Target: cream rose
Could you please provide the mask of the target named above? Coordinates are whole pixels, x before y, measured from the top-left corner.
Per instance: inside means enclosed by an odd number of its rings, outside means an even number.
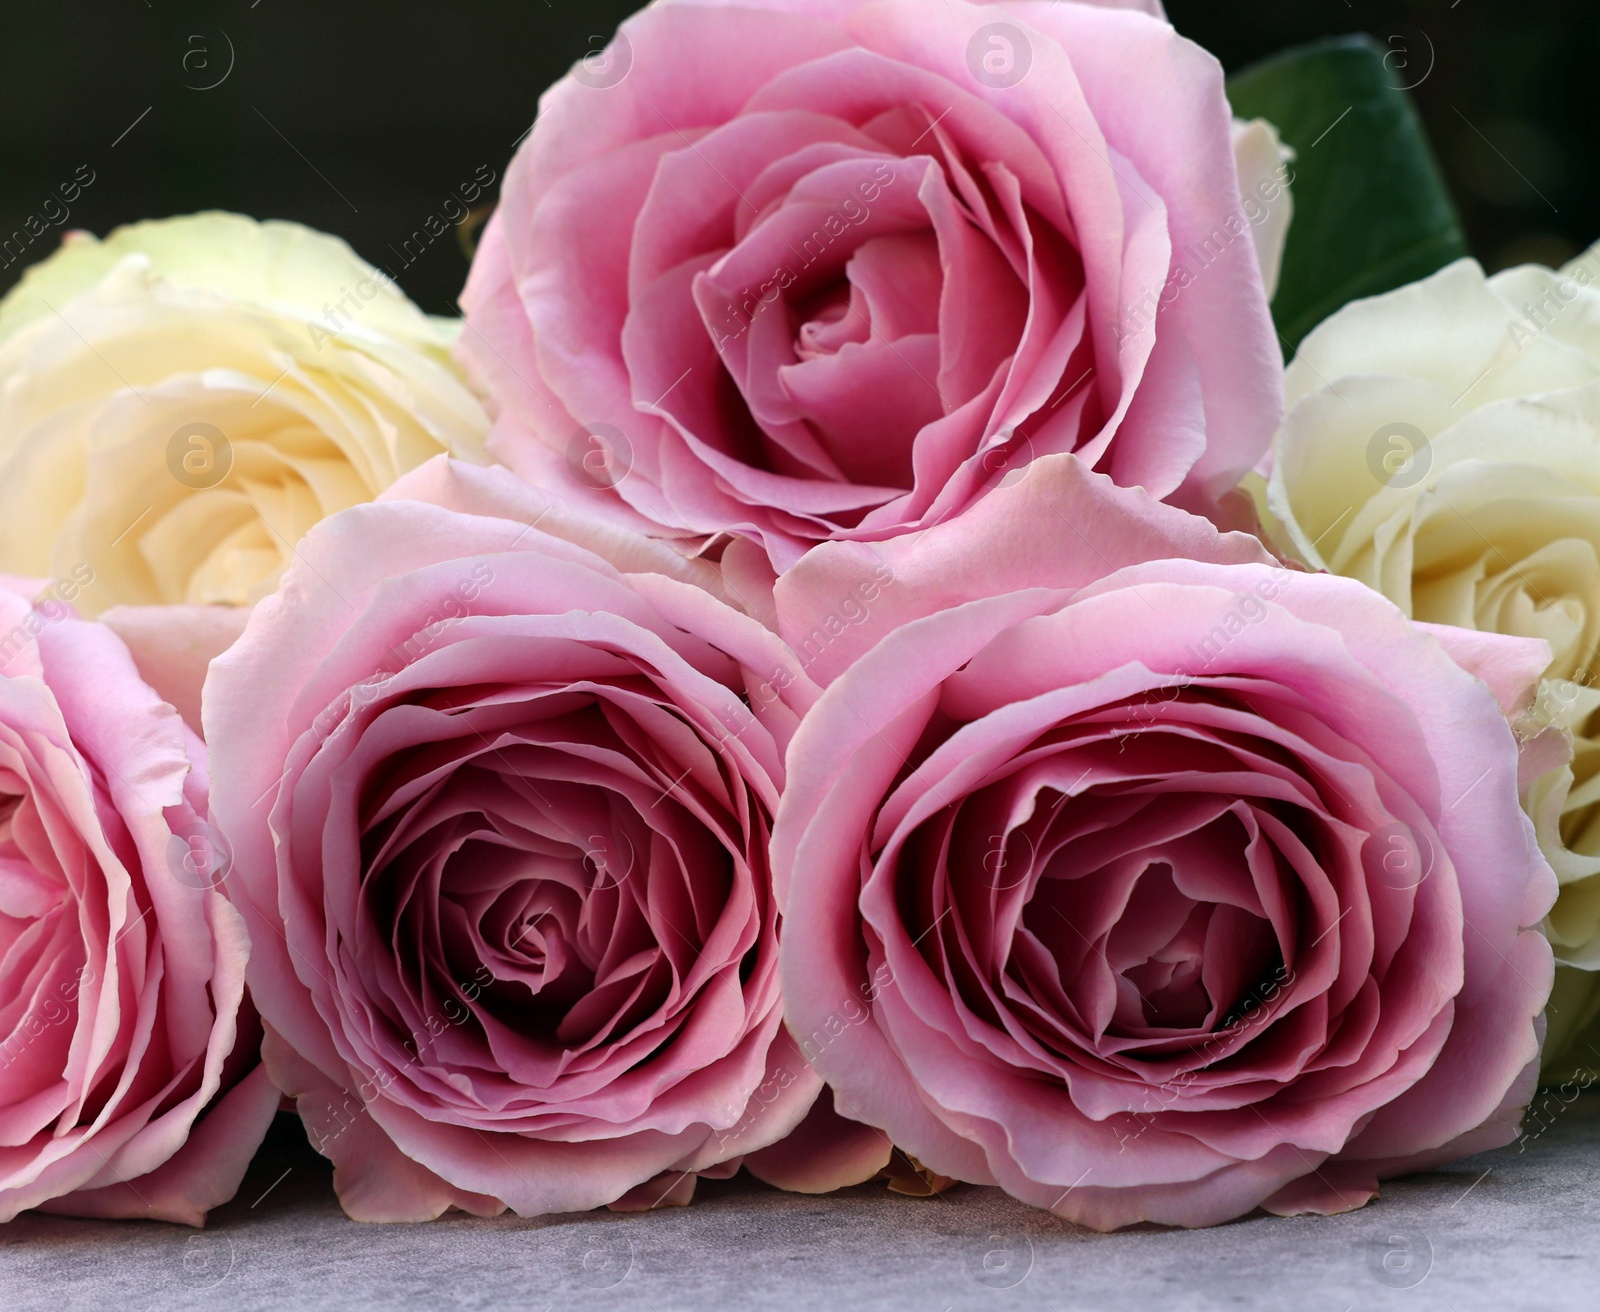
[[[1279,546],[1312,566],[1362,580],[1419,620],[1547,640],[1554,655],[1525,730],[1557,726],[1573,737],[1574,758],[1530,782],[1524,800],[1563,888],[1545,927],[1561,962],[1590,971],[1600,969],[1600,390],[1600,250],[1599,246],[1560,271],[1527,265],[1486,278],[1476,262],[1461,260],[1420,283],[1345,307],[1308,336],[1287,373],[1288,412],[1275,441],[1266,493],[1268,528]]]
[[[0,570],[64,580],[78,609],[95,614],[115,604],[249,604],[271,591],[304,532],[332,512],[372,499],[403,474],[442,451],[479,460],[488,419],[449,359],[454,327],[420,312],[387,276],[358,258],[342,240],[290,223],[208,213],[125,226],[104,240],[76,231],[0,302]]]
[[[1239,174],[1243,214],[1249,222],[1263,283],[1270,302],[1276,293],[1287,236],[1293,214],[1292,183],[1295,151],[1283,143],[1275,126],[1264,118],[1234,120],[1232,133],[1234,155]]]

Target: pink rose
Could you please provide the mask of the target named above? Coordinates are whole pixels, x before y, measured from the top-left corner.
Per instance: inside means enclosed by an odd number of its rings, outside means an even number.
[[[463,350],[498,400],[490,450],[531,482],[587,499],[624,522],[693,539],[728,533],[760,545],[779,574],[821,540],[887,540],[958,514],[1041,455],[1071,451],[1115,480],[1208,514],[1264,452],[1282,407],[1281,361],[1239,185],[1220,65],[1161,20],[1159,4],[894,0],[662,0],[625,23],[605,56],[589,58],[545,95],[533,130],[511,166],[468,282]]]
[[[0,1221],[32,1208],[83,1216],[148,1218],[199,1225],[208,1209],[232,1198],[279,1102],[257,1058],[259,1030],[243,994],[248,941],[241,918],[214,885],[228,872],[208,824],[205,751],[174,710],[140,679],[126,647],[108,627],[78,619],[61,600],[30,601],[40,588],[18,579],[0,581],[0,1111]]]
[[[828,687],[796,734],[772,849],[785,923],[782,961],[788,1023],[845,1112],[879,1128],[931,1171],[985,1184],[1099,1230],[1145,1221],[1194,1227],[1252,1210],[1334,1212],[1366,1202],[1382,1178],[1508,1142],[1532,1084],[1553,960],[1537,928],[1556,887],[1518,804],[1518,749],[1506,717],[1532,697],[1546,644],[1413,625],[1380,596],[1351,581],[1247,562],[1261,549],[1054,458],[962,519],[871,554],[842,542],[819,549],[777,585],[782,630]],[[820,647],[815,620],[887,563],[895,579],[867,619]]]
[[[263,1056],[278,1085],[295,1097],[314,1144],[336,1163],[335,1184],[348,1214],[363,1220],[426,1220],[453,1206],[484,1215],[509,1207],[522,1214],[685,1201],[697,1172],[737,1170],[740,1157],[784,1137],[807,1112],[821,1086],[782,1027],[767,846],[789,737],[816,690],[774,634],[721,600],[715,569],[547,501],[509,473],[433,462],[397,484],[384,501],[329,518],[304,539],[277,595],[258,603],[239,642],[213,664],[202,707],[217,773],[216,812],[235,854],[230,887],[258,942],[249,981],[268,1030]]]

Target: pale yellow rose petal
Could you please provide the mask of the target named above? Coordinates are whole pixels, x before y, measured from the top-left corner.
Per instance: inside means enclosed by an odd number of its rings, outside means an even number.
[[[459,326],[421,313],[386,276],[335,238],[296,225],[211,213],[131,225],[102,240],[75,232],[0,302],[0,570],[85,579],[76,604],[89,615],[118,604],[248,604],[270,592],[303,533],[332,513],[375,498],[404,474],[442,453],[481,462],[489,418],[452,361],[450,348]]]

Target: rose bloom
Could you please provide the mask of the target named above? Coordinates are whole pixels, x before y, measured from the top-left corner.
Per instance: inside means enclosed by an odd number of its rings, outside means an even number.
[[[1536,927],[1556,889],[1517,797],[1518,749],[1506,716],[1528,700],[1549,651],[1542,642],[1413,626],[1384,598],[1354,582],[1259,564],[1260,548],[1056,458],[963,518],[868,557],[856,543],[821,547],[777,585],[782,630],[828,687],[796,733],[772,848],[783,918],[782,971],[788,1022],[845,1113],[878,1127],[932,1172],[989,1185],[1097,1230],[1142,1222],[1202,1226],[1252,1211],[1333,1212],[1364,1204],[1382,1179],[1508,1142],[1532,1087],[1552,953]],[[895,579],[865,619],[822,646],[816,617],[886,562]]]
[[[208,1209],[231,1199],[280,1102],[258,1058],[259,1027],[243,996],[248,940],[241,918],[216,887],[228,869],[207,822],[207,774],[200,741],[139,677],[125,645],[103,625],[80,620],[58,599],[31,604],[38,585],[0,579],[0,1221],[31,1207],[78,1216],[147,1218],[200,1225]]]
[[[782,1027],[767,848],[789,737],[816,690],[777,636],[722,600],[715,568],[546,500],[504,470],[479,470],[440,459],[402,481],[383,502],[335,515],[307,536],[277,595],[258,604],[240,641],[212,666],[203,711],[216,770],[216,812],[236,859],[229,886],[258,940],[250,987],[266,1023],[265,1064],[297,1104],[314,1144],[336,1163],[335,1184],[347,1213],[361,1220],[421,1220],[453,1207],[488,1215],[508,1206],[523,1214],[686,1201],[697,1172],[728,1174],[791,1131],[821,1088]]]
[[[1551,724],[1573,736],[1573,759],[1531,780],[1525,800],[1563,891],[1545,926],[1560,961],[1591,972],[1600,967],[1600,601],[1600,343],[1593,330],[1600,317],[1600,253],[1591,251],[1561,271],[1526,265],[1486,278],[1475,262],[1462,261],[1419,283],[1345,308],[1308,337],[1287,374],[1291,409],[1276,440],[1267,516],[1279,548],[1317,567],[1362,580],[1418,619],[1547,640],[1553,653],[1527,733]],[[1551,1050],[1563,1047],[1597,981],[1586,977],[1564,981],[1551,1014]]]
[[[90,614],[122,602],[248,604],[269,592],[302,534],[328,513],[371,499],[405,472],[444,450],[467,456],[479,450],[489,421],[449,360],[453,328],[418,311],[387,276],[358,259],[344,242],[295,224],[209,213],[121,227],[104,240],[75,231],[0,302],[0,568],[54,578],[88,577],[77,605]]]
[[[886,540],[956,515],[1042,454],[1070,451],[1117,480],[1209,514],[1264,452],[1281,410],[1281,368],[1254,237],[1280,247],[1285,185],[1255,175],[1280,166],[1274,138],[1240,134],[1253,185],[1243,197],[1221,67],[1159,18],[1159,5],[828,0],[662,0],[623,24],[614,42],[551,89],[510,169],[463,295],[469,329],[460,344],[499,407],[489,449],[527,479],[654,532],[705,540],[728,534],[756,545],[779,574],[821,540]]]

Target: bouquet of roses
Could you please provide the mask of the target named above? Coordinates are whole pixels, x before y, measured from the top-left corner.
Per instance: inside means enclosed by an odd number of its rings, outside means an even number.
[[[430,318],[340,241],[293,225],[212,213],[66,237],[0,304],[0,1218],[28,1209],[193,1222],[232,1194],[279,1105],[295,1109],[358,1220],[684,1204],[702,1175],[819,1193],[885,1176],[902,1192],[984,1183],[1095,1229],[1357,1208],[1388,1178],[1512,1141],[1541,1069],[1570,1072],[1600,972],[1600,261],[1485,275],[1471,260],[1410,106],[1380,49],[1357,39],[1296,51],[1231,79],[1147,0],[656,0],[546,94],[480,240],[457,323]]]

